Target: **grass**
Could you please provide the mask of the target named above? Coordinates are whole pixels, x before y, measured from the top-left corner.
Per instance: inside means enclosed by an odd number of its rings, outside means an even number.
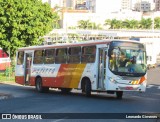
[[[14,73],[13,74],[9,76],[8,74],[7,76],[5,72],[0,72],[0,81],[1,83],[6,82],[10,82],[8,83],[15,82],[15,76],[13,75]]]

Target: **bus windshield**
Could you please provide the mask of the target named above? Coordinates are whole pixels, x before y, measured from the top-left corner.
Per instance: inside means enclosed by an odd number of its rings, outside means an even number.
[[[131,47],[125,46],[114,46],[116,47],[112,47],[111,51],[110,49],[109,62],[109,68],[114,74],[124,76],[133,76],[137,77],[145,75],[147,69],[146,62],[146,53],[144,49],[144,48]]]

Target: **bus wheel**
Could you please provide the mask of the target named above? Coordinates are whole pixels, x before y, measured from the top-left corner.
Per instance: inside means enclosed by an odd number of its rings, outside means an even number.
[[[71,92],[72,88],[61,88],[61,92],[66,94],[70,92]]]
[[[116,93],[117,99],[122,99],[123,93],[123,91],[117,91]]]
[[[36,80],[36,90],[41,93],[46,92],[50,91],[49,90],[49,87],[43,87],[42,84],[42,80],[39,76]]]
[[[86,97],[90,97],[91,95],[91,85],[90,80],[86,79],[85,84],[85,93]]]

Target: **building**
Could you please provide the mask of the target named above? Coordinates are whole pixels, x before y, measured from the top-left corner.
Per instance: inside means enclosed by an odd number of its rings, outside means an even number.
[[[124,10],[131,10],[132,3],[131,0],[121,0],[121,9]]]
[[[120,11],[121,7],[121,0],[86,0],[86,4],[87,10],[88,8],[91,12],[96,13],[104,13],[115,12]]]
[[[132,10],[144,12],[154,11],[155,9],[155,4],[154,0],[132,0]]]
[[[84,13],[80,12],[82,13],[65,12],[63,17],[63,21],[61,26],[64,28],[76,27],[78,23],[78,21],[83,20],[89,20],[91,22],[95,22],[93,23],[99,24],[105,28],[104,25],[106,19],[115,19],[115,18],[119,20],[124,20],[128,19],[130,20],[134,19],[137,20],[141,20],[142,14],[140,12],[126,11],[121,11],[121,12],[105,13],[106,14],[102,13]]]
[[[86,9],[86,0],[42,0],[42,2],[46,2],[50,4],[51,8],[52,8],[56,6],[65,8],[70,9],[80,9],[81,10]]]
[[[151,3],[147,1],[139,1],[141,2],[137,2],[134,7],[134,10],[142,12],[147,12],[151,11]]]
[[[42,0],[43,3],[47,2],[51,7],[52,8],[56,6],[61,7],[65,6],[64,5],[64,1],[62,0]]]
[[[155,11],[160,11],[160,0],[154,0],[155,4]]]
[[[160,62],[159,61],[160,47],[160,38],[140,38],[140,42],[144,43],[146,47],[147,59],[147,64],[151,66],[151,67],[156,65],[158,63],[159,65]]]
[[[105,13],[113,12],[117,12],[123,10],[131,10],[132,2],[132,0],[86,0],[86,6],[91,12],[96,13],[100,13],[105,12],[103,13],[107,12]]]
[[[72,4],[74,8],[74,9],[79,10],[86,10],[87,9],[86,6],[86,0],[72,0],[72,3],[74,4]]]

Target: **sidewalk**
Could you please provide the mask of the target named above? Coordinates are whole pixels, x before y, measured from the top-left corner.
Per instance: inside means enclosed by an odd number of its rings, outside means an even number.
[[[13,85],[20,85],[16,83],[17,82],[5,81],[0,81],[0,84],[4,84]]]

